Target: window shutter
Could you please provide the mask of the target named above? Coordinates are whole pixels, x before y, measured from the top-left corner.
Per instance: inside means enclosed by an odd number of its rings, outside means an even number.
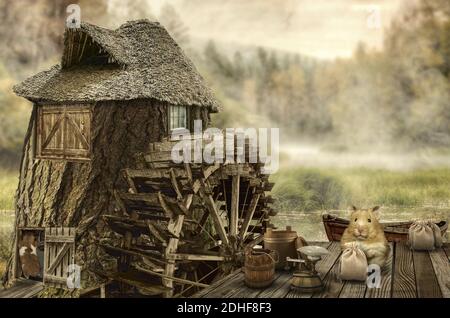
[[[39,120],[37,142],[37,155],[55,158],[63,157],[64,151],[64,112],[61,108],[51,107],[44,108],[39,108]]]
[[[81,108],[71,108],[66,109],[66,115],[65,117],[66,123],[65,127],[66,131],[65,135],[66,137],[65,154],[66,158],[71,159],[88,158],[90,154],[91,147],[90,142],[90,133],[91,129],[90,124],[91,124],[90,117],[90,110]]]
[[[89,105],[73,105],[67,106],[61,105],[46,105],[38,107],[38,111],[36,144],[35,152],[37,158],[48,159],[89,160],[91,153],[91,111]]]

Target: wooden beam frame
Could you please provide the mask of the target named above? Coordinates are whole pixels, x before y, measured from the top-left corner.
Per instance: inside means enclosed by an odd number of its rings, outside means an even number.
[[[239,235],[242,241],[244,241],[247,234],[248,228],[255,212],[258,202],[261,196],[261,193],[255,193],[253,196],[251,201],[243,223],[241,228],[240,231]]]
[[[214,200],[211,194],[206,195],[205,193],[202,193],[203,196],[208,210],[214,221],[214,226],[219,236],[223,243],[227,245],[229,244],[229,240],[223,224],[218,210]],[[203,188],[199,191],[203,192]]]
[[[232,176],[232,182],[231,201],[230,222],[230,235],[233,236],[237,236],[238,232],[238,228],[239,208],[239,202],[240,180],[240,175],[239,173],[237,174]]]
[[[205,261],[221,261],[225,260],[225,257],[218,255],[208,255],[194,254],[190,254],[176,253],[178,254],[174,254],[170,255],[170,257],[176,260],[187,260],[194,261],[192,260]]]

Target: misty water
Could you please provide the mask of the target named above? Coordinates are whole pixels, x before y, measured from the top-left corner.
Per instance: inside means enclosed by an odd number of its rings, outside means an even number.
[[[315,145],[307,145],[285,144],[280,147],[280,152],[282,159],[282,167],[294,167],[299,166],[303,167],[328,168],[360,168],[381,169],[395,171],[412,171],[416,169],[450,168],[450,153],[440,153],[433,149],[424,149],[419,151],[401,152],[396,153],[383,151],[374,151],[370,152],[361,150],[349,151],[325,151],[321,146]]]

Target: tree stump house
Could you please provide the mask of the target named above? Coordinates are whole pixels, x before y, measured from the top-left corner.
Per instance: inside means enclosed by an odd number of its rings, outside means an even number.
[[[259,238],[273,210],[268,206],[272,199],[264,193],[273,186],[257,164],[175,164],[170,161],[170,143],[168,139],[172,130],[178,128],[192,129],[194,120],[202,120],[204,128],[210,124],[210,114],[218,111],[218,103],[193,64],[161,25],[147,20],[140,20],[125,23],[114,31],[83,22],[80,28],[65,30],[63,55],[60,64],[29,78],[14,88],[15,92],[33,103],[33,109],[24,144],[15,207],[16,215],[13,252],[3,282],[10,283],[26,274],[27,262],[39,262],[40,272],[34,279],[42,279],[45,285],[68,288],[67,282],[75,272],[74,265],[81,269],[81,287],[85,288],[106,281],[119,281],[123,290],[132,289],[144,295],[186,295],[201,288],[239,263],[244,246]]]

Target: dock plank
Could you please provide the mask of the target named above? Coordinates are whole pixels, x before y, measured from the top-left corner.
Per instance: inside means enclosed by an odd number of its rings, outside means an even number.
[[[450,265],[449,260],[446,254],[442,248],[436,250],[429,253],[437,280],[439,284],[443,298],[450,298]]]
[[[42,282],[23,279],[18,279],[12,287],[5,289],[0,291],[0,298],[32,298],[36,296],[39,292],[43,290],[44,286]]]
[[[402,243],[395,243],[394,262],[394,271],[393,275],[394,279],[392,287],[392,298],[413,298],[417,297],[414,269],[413,258],[412,252],[406,244]]]
[[[390,246],[391,250],[390,251],[390,255],[388,264],[383,269],[381,275],[382,275],[380,284],[380,288],[367,288],[366,295],[365,293],[365,298],[390,298],[392,295],[392,291],[393,269],[395,266],[394,251],[395,247],[395,243],[390,242]]]
[[[345,281],[342,289],[339,295],[339,298],[364,298],[366,291],[367,286],[365,280],[364,282],[354,281]]]
[[[217,289],[221,288],[228,283],[231,283],[232,280],[236,278],[236,276],[242,275],[242,269],[237,269],[232,273],[224,277],[223,277],[209,286],[209,287],[204,289],[193,295],[193,298],[196,298],[209,297],[206,295],[214,293]],[[213,296],[208,296],[211,297],[215,297]]]
[[[414,263],[415,273],[417,292],[417,297],[422,298],[442,298],[442,293],[436,277],[429,253],[430,252],[424,251],[413,251],[413,259]]]
[[[263,290],[258,296],[258,298],[284,298],[289,293],[290,289],[290,281],[293,275],[289,272],[282,272],[281,274],[274,282],[269,288]]]
[[[332,242],[329,248],[330,251],[333,256],[328,260],[327,265],[331,265],[330,269],[323,279],[325,287],[323,291],[319,293],[314,293],[311,298],[338,298],[339,295],[343,287],[344,283],[339,277],[339,257],[341,253],[340,242]]]
[[[216,288],[210,291],[203,296],[201,297],[210,298],[227,298],[227,295],[232,294],[235,290],[237,288],[241,288],[245,285],[243,283],[244,275],[242,271],[241,270],[238,274],[231,277],[222,284]]]
[[[264,290],[270,291],[273,287],[282,274],[281,272],[276,272],[274,282],[269,286],[265,288],[251,288],[245,285],[245,276],[242,277],[242,285],[241,287],[236,289],[234,292],[227,294],[227,297],[232,298],[254,298],[259,297],[259,294]]]

